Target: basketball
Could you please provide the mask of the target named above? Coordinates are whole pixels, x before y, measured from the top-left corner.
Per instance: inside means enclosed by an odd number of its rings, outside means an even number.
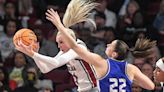
[[[31,43],[36,42],[37,42],[37,38],[35,34],[31,29],[24,28],[19,30],[15,33],[15,34],[13,38],[13,42],[15,46],[19,40],[21,40],[23,44],[27,46],[31,45]],[[35,46],[32,47],[35,48]]]

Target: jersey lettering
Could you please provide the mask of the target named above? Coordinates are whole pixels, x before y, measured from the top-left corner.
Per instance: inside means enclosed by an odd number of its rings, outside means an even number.
[[[115,78],[111,78],[110,77],[109,82],[112,83],[109,88],[110,88],[110,92],[126,92],[125,88],[126,86],[126,80],[123,78],[118,78],[120,79]]]

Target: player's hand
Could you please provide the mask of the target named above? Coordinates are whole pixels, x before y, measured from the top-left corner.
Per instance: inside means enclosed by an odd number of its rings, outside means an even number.
[[[59,16],[57,12],[58,11],[55,11],[51,8],[47,10],[46,15],[46,19],[50,21],[57,27],[58,27],[58,25],[62,24]]]
[[[29,46],[24,45],[21,40],[19,40],[16,45],[17,46],[15,46],[18,51],[22,52],[27,55],[31,57],[34,55],[33,46],[32,48],[33,43]]]
[[[40,46],[39,47],[39,42],[34,42],[32,43],[33,51],[38,53]]]

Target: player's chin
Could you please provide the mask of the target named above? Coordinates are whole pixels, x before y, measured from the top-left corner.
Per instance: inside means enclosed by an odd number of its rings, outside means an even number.
[[[154,76],[154,81],[156,82],[160,82],[160,81],[157,76]]]

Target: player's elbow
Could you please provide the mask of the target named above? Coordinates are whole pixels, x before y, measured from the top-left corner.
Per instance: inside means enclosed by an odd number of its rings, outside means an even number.
[[[154,90],[155,86],[154,82],[153,84],[152,82],[150,86],[149,85],[149,90]]]
[[[153,82],[151,83],[150,83],[144,88],[150,90],[154,90],[155,86]]]
[[[39,70],[41,71],[41,72],[45,74],[46,73],[50,72],[52,70],[50,69],[43,68]]]
[[[49,72],[50,71],[40,70],[43,74],[45,74]]]

